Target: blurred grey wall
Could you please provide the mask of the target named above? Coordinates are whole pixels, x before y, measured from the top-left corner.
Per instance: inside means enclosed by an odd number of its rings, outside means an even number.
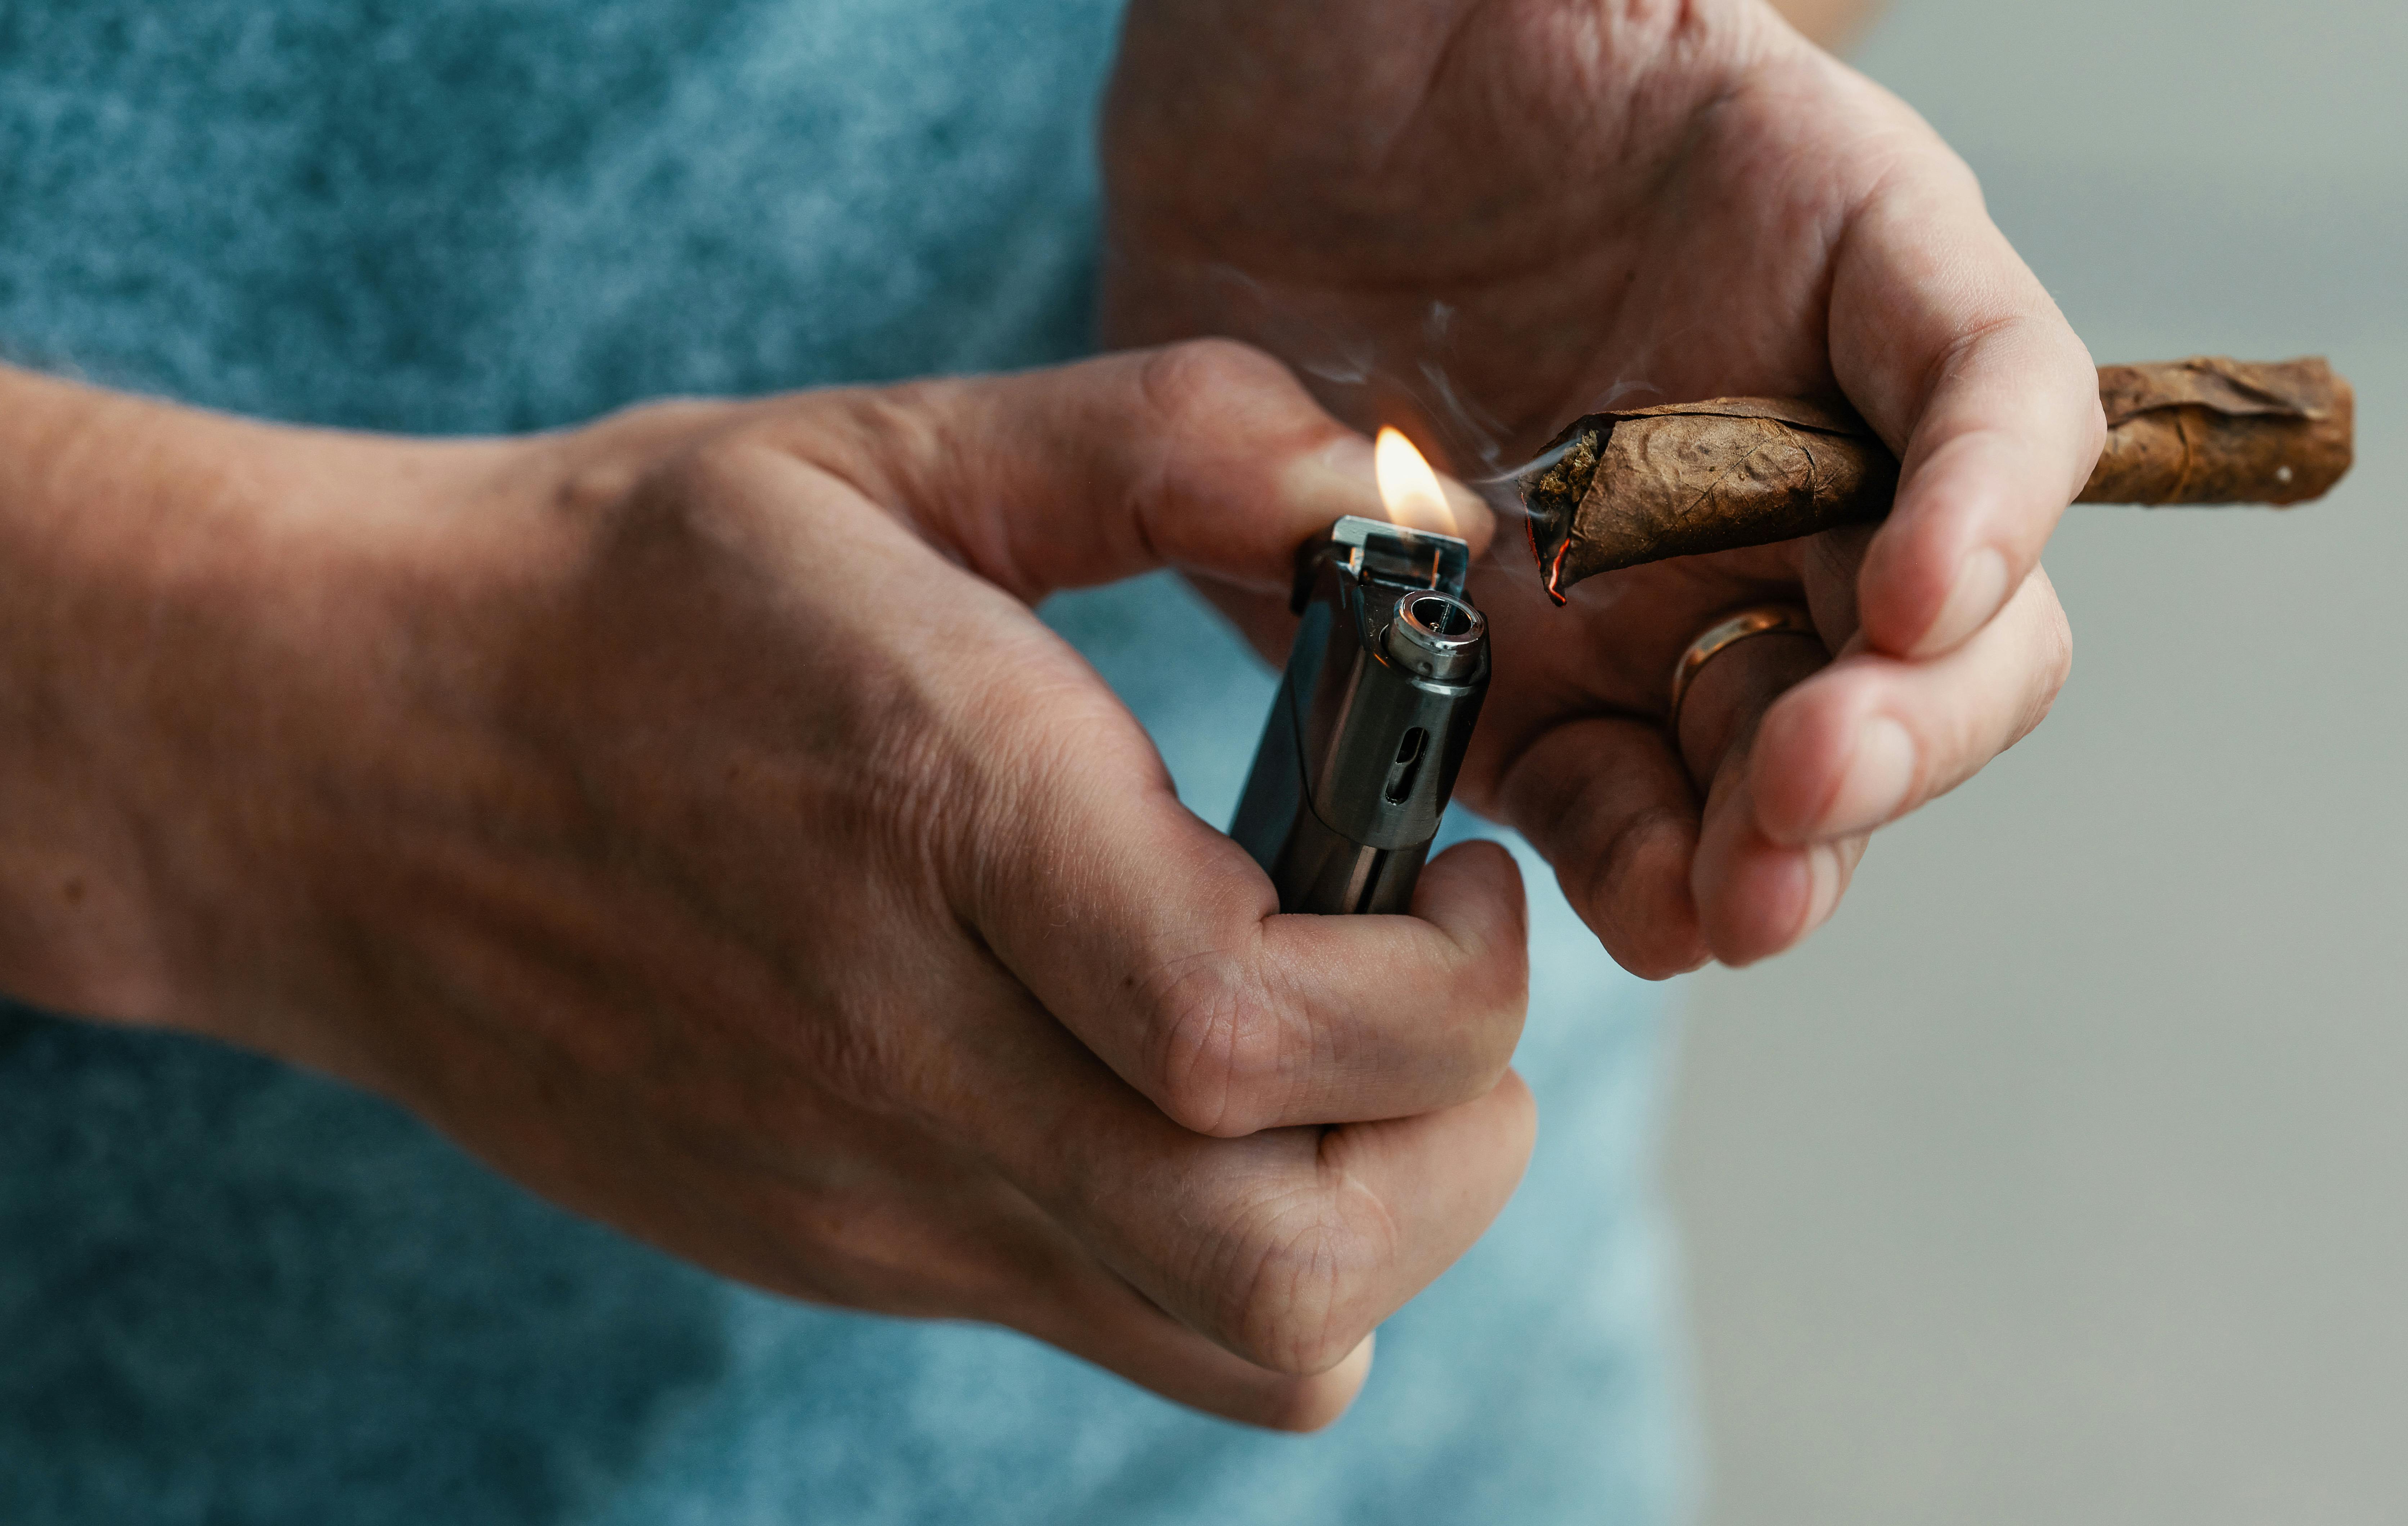
[[[2360,389],[2360,465],[2332,499],[2294,511],[2072,510],[2047,559],[2076,629],[2076,671],[2052,719],[1981,779],[1876,842],[1838,919],[1798,954],[1695,981],[1670,1164],[1687,1249],[1716,1526],[1968,1522],[2393,1523],[2408,1519],[2408,7],[2396,1],[1897,0],[1856,61],[1918,108],[1981,173],[1995,213],[2101,360],[2327,353]]]

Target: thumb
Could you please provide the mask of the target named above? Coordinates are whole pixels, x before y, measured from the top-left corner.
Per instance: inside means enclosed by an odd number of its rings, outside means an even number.
[[[857,395],[871,479],[892,488],[881,500],[982,576],[1032,602],[1055,589],[1111,582],[1167,565],[1245,588],[1285,593],[1297,547],[1344,513],[1388,519],[1374,480],[1372,443],[1325,412],[1280,362],[1242,343],[1197,340],[1010,376],[936,381]],[[1461,484],[1443,483],[1454,529],[1482,550],[1494,530],[1485,504]],[[1426,508],[1410,517],[1418,528],[1449,529]]]

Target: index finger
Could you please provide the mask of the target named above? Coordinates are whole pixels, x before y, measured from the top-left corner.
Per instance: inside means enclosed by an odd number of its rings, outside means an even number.
[[[2095,365],[2045,291],[1988,217],[1971,171],[1935,140],[1914,150],[1856,212],[1836,253],[1829,338],[1835,374],[1852,399],[1892,444],[1903,445],[1901,480],[1892,512],[1875,538],[1861,572],[1858,598],[1863,631],[1873,648],[1897,655],[1928,656],[1955,648],[1997,614],[2032,570],[2058,517],[2087,479],[2105,438]]]

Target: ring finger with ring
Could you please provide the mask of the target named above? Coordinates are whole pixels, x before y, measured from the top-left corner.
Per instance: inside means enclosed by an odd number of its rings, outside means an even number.
[[[1671,673],[1666,731],[1699,790],[1711,794],[1724,763],[1742,756],[1756,723],[1780,694],[1828,664],[1831,656],[1806,609],[1792,603],[1767,603],[1734,611],[1707,626],[1684,649]]]

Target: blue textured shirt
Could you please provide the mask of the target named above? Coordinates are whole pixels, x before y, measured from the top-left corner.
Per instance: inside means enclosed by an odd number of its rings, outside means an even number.
[[[1518,1062],[1541,1099],[1541,1145],[1523,1190],[1484,1242],[1384,1329],[1369,1387],[1349,1418],[1312,1438],[1263,1435],[1187,1412],[1012,1332],[817,1310],[733,1286],[538,1202],[378,1099],[207,1043],[96,1029],[0,1003],[0,1522],[633,1525],[822,1522],[1655,1522],[1679,1510],[1686,1433],[1659,1326],[1668,1302],[1646,1182],[1660,1037],[1656,1003],[1598,954],[1534,858],[1521,849],[1533,893],[1534,1011]],[[1047,362],[1085,345],[1095,214],[1091,120],[1117,10],[1091,0],[0,0],[0,356],[109,383],[277,418],[410,431],[493,431],[561,425],[663,392],[728,393]],[[1166,579],[1058,600],[1047,610],[1150,725],[1191,804],[1226,817],[1271,680]]]

